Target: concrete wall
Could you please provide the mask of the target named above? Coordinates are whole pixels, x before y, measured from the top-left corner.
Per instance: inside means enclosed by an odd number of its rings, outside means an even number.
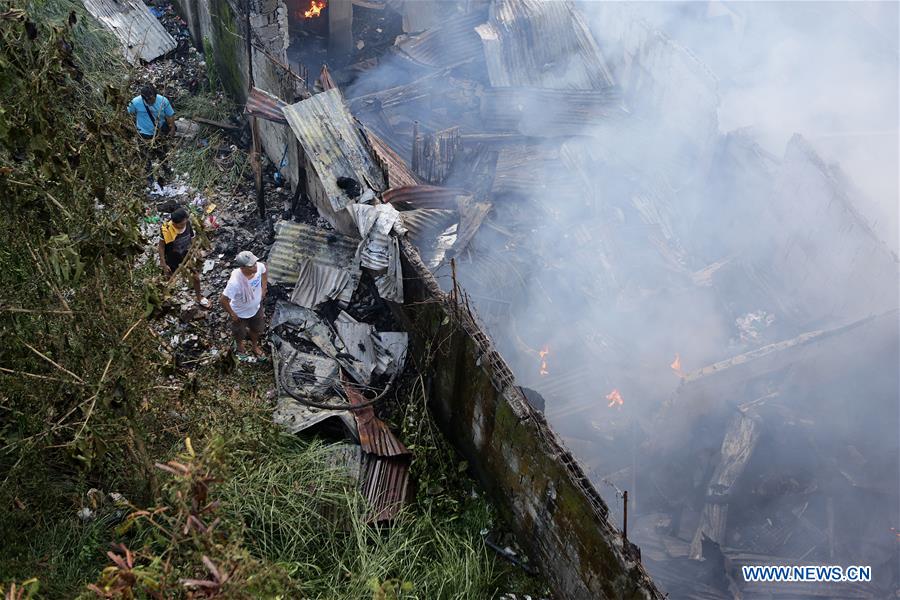
[[[470,314],[449,300],[408,241],[402,242],[405,305],[397,311],[411,335],[413,355],[430,380],[429,398],[433,414],[447,436],[464,457],[507,521],[562,599],[662,599],[639,561],[637,547],[623,542],[620,532],[607,520],[608,509],[570,453],[563,447],[540,413],[533,411],[513,381],[513,375]]]
[[[205,51],[208,68],[214,68],[224,87],[238,103],[244,103],[249,87],[251,61],[254,85],[258,88],[269,92],[292,104],[300,90],[299,82],[280,65],[287,65],[286,51],[289,43],[287,8],[283,0],[176,0],[176,6],[188,25],[197,46]],[[282,173],[293,186],[297,185],[297,143],[288,126],[260,120],[260,136],[264,152],[277,168],[287,147],[287,165]],[[254,33],[250,50],[252,59],[248,61],[248,9],[250,26]]]

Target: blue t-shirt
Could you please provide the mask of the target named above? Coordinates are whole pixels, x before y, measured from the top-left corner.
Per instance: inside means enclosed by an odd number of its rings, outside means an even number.
[[[136,115],[136,123],[138,131],[142,134],[154,136],[154,123],[147,111],[148,106],[153,113],[153,117],[156,121],[156,127],[161,128],[164,121],[165,117],[170,117],[174,115],[174,111],[168,99],[160,94],[156,94],[156,99],[153,105],[147,104],[140,95],[134,98],[129,104],[127,109],[129,113]]]

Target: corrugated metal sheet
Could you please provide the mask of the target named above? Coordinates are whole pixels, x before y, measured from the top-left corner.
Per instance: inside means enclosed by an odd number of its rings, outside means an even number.
[[[566,198],[569,192],[580,193],[578,181],[562,162],[558,149],[544,146],[523,144],[508,146],[499,151],[491,193],[495,195],[506,194],[515,194],[535,198],[544,197],[547,204],[551,204],[559,198]]]
[[[328,267],[341,268],[353,264],[358,242],[358,240],[330,231],[299,223],[288,221],[279,221],[275,227],[276,235],[275,242],[270,251],[267,261],[269,276],[276,283],[294,284],[298,280],[302,263],[306,260]]]
[[[287,104],[272,94],[263,90],[253,87],[249,94],[245,104],[245,110],[248,114],[262,118],[270,121],[287,124],[283,111]]]
[[[131,63],[149,62],[175,49],[177,45],[176,41],[165,29],[144,3],[139,0],[83,0],[83,4],[90,14],[112,31],[122,45],[125,56]]]
[[[494,87],[525,86],[560,89],[603,89],[614,83],[597,44],[579,13],[569,1],[547,2],[543,0],[496,0],[491,6],[489,22],[475,28],[482,40],[490,82]]]
[[[437,268],[443,261],[447,253],[455,244],[457,240],[458,222],[458,212],[454,210],[438,209],[415,209],[400,213],[404,225],[408,231],[407,236],[409,240],[417,249],[424,263],[431,269]]]
[[[474,28],[484,22],[487,15],[487,10],[478,10],[465,14],[457,15],[445,20],[439,25],[416,35],[407,36],[396,43],[395,47],[404,55],[414,62],[427,66],[443,68],[455,66],[476,59],[480,59],[483,55],[481,40]]]
[[[359,361],[367,378],[360,383],[368,384],[372,373],[378,364],[378,353],[373,336],[375,330],[371,324],[358,322],[342,310],[334,322],[335,329],[343,342],[347,352]]]
[[[618,91],[611,87],[599,90],[565,90],[513,87],[486,89],[481,99],[481,117],[487,128],[498,131],[516,131],[524,135],[535,137],[549,137],[591,134],[590,124],[603,119],[625,115]]]
[[[409,458],[404,456],[398,457],[381,457],[367,454],[364,458],[362,481],[362,493],[369,506],[368,521],[373,522],[381,522],[395,519],[406,503],[409,491]]]
[[[402,369],[405,360],[408,344],[408,332],[377,332],[372,325],[359,322],[342,310],[335,320],[334,324],[348,353],[352,355],[361,363],[367,367],[371,366],[371,372],[376,375],[396,372]]]
[[[400,304],[404,303],[404,298],[403,275],[399,247],[399,242],[397,236],[390,236],[391,246],[390,250],[391,254],[391,259],[388,265],[386,273],[375,278],[375,285],[381,298],[387,300]]]
[[[356,419],[360,443],[365,453],[363,461],[362,478],[362,493],[369,507],[368,520],[374,522],[388,521],[395,518],[406,502],[409,490],[409,474],[410,454],[407,448],[397,439],[384,422],[375,416],[373,408],[370,406],[363,409],[352,411]],[[351,386],[345,383],[344,390],[350,403],[355,405],[364,402],[363,396]]]
[[[277,401],[273,416],[273,422],[282,427],[289,433],[296,434],[330,419],[340,423],[349,432],[356,437],[358,437],[356,421],[349,411],[329,410],[313,408],[299,402],[288,396],[280,396]],[[340,402],[340,398],[335,398],[334,402]]]
[[[458,214],[457,210],[441,209],[416,209],[401,212],[400,215],[404,225],[408,231],[407,237],[421,250],[423,245],[427,248],[433,240],[453,225],[458,223]]]
[[[362,273],[355,265],[339,266],[333,266],[320,264],[311,259],[301,259],[298,279],[290,299],[294,303],[307,308],[313,308],[326,301],[336,299],[342,307],[348,305],[358,285]]]
[[[408,186],[414,186],[418,184],[418,180],[404,160],[383,140],[372,130],[366,127],[365,132],[375,156],[381,165],[386,177],[386,184],[389,187]]]
[[[428,183],[441,184],[449,174],[455,158],[461,149],[459,127],[454,126],[443,130],[423,135],[417,142],[414,147],[412,159],[412,165],[415,173]]]
[[[306,158],[313,169],[324,191],[324,198],[312,197],[321,215],[330,220],[347,206],[354,202],[337,185],[338,177],[349,177],[378,192],[384,191],[386,187],[381,168],[374,159],[357,123],[347,109],[338,89],[331,89],[285,108],[284,112],[289,124],[303,147]]]
[[[395,205],[401,210],[418,209],[434,209],[457,210],[460,198],[464,198],[470,195],[467,191],[459,188],[450,188],[426,185],[409,185],[390,189],[383,193],[382,200]]]
[[[393,251],[390,241],[392,232],[399,219],[399,212],[392,206],[388,204],[381,204],[374,206],[363,204],[353,204],[347,209],[357,226],[359,235],[363,238],[358,254],[362,267],[378,271],[386,269],[397,252]]]
[[[409,450],[399,441],[384,422],[376,417],[372,405],[361,409],[353,410],[359,431],[360,444],[365,452],[379,456],[388,457],[404,456],[410,454]],[[365,402],[365,398],[352,386],[345,382],[344,391],[350,403],[355,406]]]
[[[406,332],[376,332],[374,338],[375,345],[377,349],[377,362],[374,374],[378,375],[385,374],[390,374],[401,371],[405,362],[409,340],[409,334]]]

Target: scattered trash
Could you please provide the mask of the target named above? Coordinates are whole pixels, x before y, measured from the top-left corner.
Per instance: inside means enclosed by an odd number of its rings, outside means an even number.
[[[182,196],[189,192],[189,187],[186,185],[177,185],[179,186],[172,185],[160,186],[158,182],[154,182],[151,194],[156,196],[172,198]]]

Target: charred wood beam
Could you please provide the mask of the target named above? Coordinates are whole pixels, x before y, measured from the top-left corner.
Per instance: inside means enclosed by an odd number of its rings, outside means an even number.
[[[195,122],[219,128],[225,130],[232,131],[236,131],[241,129],[241,127],[226,123],[201,117],[195,116],[190,118]]]
[[[721,450],[721,459],[707,486],[707,502],[702,512],[699,525],[694,535],[691,547],[691,557],[698,560],[702,557],[702,543],[704,536],[721,545],[726,542],[728,503],[736,484],[747,465],[758,442],[761,430],[761,423],[757,418],[744,414],[740,414],[733,417],[723,440]]]
[[[813,346],[824,351],[835,348],[827,348],[822,342],[854,332],[868,326],[876,326],[879,322],[886,326],[895,327],[897,310],[859,320],[844,326],[828,330],[817,330],[804,333],[791,339],[767,345],[699,369],[685,375],[683,381],[685,385],[703,380],[718,379],[726,376],[731,384],[782,369],[799,360],[806,358],[805,349]],[[836,348],[846,351],[846,343],[838,341]]]

